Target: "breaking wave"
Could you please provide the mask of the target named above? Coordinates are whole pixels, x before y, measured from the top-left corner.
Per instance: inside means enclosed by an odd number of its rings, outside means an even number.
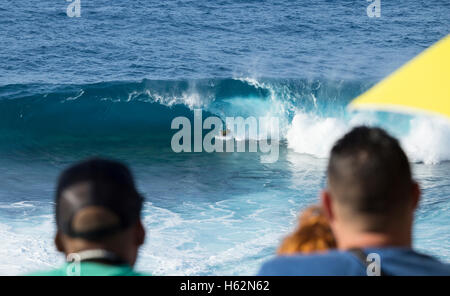
[[[76,143],[86,141],[98,144],[113,138],[126,139],[127,143],[137,140],[151,142],[164,141],[175,132],[169,128],[172,119],[178,116],[192,117],[194,109],[201,108],[205,116],[214,115],[222,118],[239,116],[248,117],[277,116],[280,123],[280,134],[293,151],[312,155],[316,157],[326,157],[334,141],[354,126],[362,124],[381,126],[400,139],[413,162],[435,163],[450,160],[450,124],[444,119],[436,117],[412,116],[379,112],[348,112],[345,107],[355,97],[369,88],[374,83],[369,81],[342,81],[294,79],[268,79],[232,78],[225,79],[173,80],[145,80],[138,82],[107,82],[83,85],[45,85],[41,84],[0,86],[0,147],[9,149],[24,146],[28,147]]]

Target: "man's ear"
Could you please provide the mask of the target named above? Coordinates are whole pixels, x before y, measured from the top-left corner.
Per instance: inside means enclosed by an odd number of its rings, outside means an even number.
[[[413,185],[412,191],[412,195],[413,209],[416,209],[418,207],[420,200],[421,192],[420,185],[416,182],[414,182]]]
[[[146,236],[145,230],[141,220],[139,219],[137,223],[136,222],[135,231],[136,245],[139,246],[143,245],[145,240],[145,236]]]
[[[323,190],[320,197],[321,201],[322,208],[327,219],[331,222],[333,221],[335,217],[332,206],[332,201],[330,192],[327,190]]]
[[[54,240],[55,244],[56,247],[59,252],[63,252],[64,254],[65,250],[64,245],[62,241],[62,235],[60,231],[58,230],[56,233]]]

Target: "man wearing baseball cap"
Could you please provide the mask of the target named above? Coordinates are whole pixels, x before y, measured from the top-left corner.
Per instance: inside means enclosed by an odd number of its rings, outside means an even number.
[[[123,276],[141,275],[132,269],[137,259],[138,250],[144,242],[145,231],[141,221],[141,212],[143,199],[136,189],[132,174],[126,166],[115,161],[100,159],[91,159],[67,168],[60,176],[56,190],[55,210],[57,229],[55,243],[58,250],[65,254],[68,262],[58,269],[46,272],[35,273],[31,275],[54,276],[77,275]]]

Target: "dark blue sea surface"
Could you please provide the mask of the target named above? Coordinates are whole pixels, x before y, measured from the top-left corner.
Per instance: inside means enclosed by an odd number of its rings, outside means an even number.
[[[382,0],[381,18],[369,18],[366,13],[368,1],[287,1],[187,1],[127,1],[81,0],[81,18],[69,18],[65,12],[69,2],[63,0],[19,1],[0,0],[0,176],[0,274],[16,274],[56,266],[64,260],[53,247],[53,195],[56,178],[61,169],[82,158],[97,155],[123,160],[131,166],[146,200],[143,219],[149,236],[140,254],[137,269],[161,275],[252,275],[262,262],[272,257],[279,242],[295,225],[298,212],[318,200],[318,195],[326,180],[324,173],[329,150],[334,141],[356,124],[380,125],[399,138],[413,164],[415,177],[422,185],[423,195],[415,224],[414,239],[415,248],[450,262],[450,124],[443,118],[375,112],[350,112],[345,108],[350,101],[432,44],[450,33],[450,1],[404,1]],[[273,163],[261,163],[261,153],[176,153],[171,150],[171,121],[178,116],[192,117],[196,108],[203,109],[203,116],[279,117],[281,135],[279,159]]]

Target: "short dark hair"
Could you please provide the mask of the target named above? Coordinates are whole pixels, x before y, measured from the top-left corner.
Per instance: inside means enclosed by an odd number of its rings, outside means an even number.
[[[137,191],[133,177],[129,169],[123,164],[116,161],[98,158],[93,158],[76,164],[68,168],[61,173],[56,190],[56,221],[58,229],[69,236],[74,237],[80,237],[91,240],[95,240],[130,226],[140,218],[143,201],[142,197]],[[103,208],[117,217],[118,223],[106,229],[94,229],[85,233],[80,233],[73,229],[72,224],[73,217],[82,209],[89,206],[95,206]],[[64,197],[64,192],[71,187],[83,183],[90,184],[86,193],[77,195],[73,198],[68,198]]]
[[[353,213],[361,215],[372,215],[383,218],[392,218],[410,197],[413,181],[409,161],[398,141],[382,129],[362,126],[353,129],[338,141],[332,149],[328,167],[328,183],[333,196],[339,204],[344,205]]]

